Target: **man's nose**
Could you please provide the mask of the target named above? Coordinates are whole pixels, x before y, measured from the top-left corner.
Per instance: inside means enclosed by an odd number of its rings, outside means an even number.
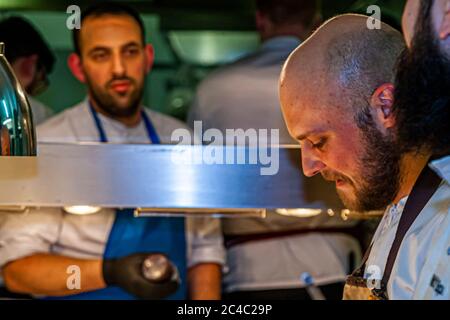
[[[125,74],[125,70],[126,71],[124,62],[120,54],[115,54],[113,58],[112,65],[112,70],[113,74],[117,76],[121,76]]]
[[[302,148],[301,153],[302,165],[302,169],[305,176],[310,177],[311,177],[317,174],[326,167],[325,164],[316,157],[311,154],[306,148]]]

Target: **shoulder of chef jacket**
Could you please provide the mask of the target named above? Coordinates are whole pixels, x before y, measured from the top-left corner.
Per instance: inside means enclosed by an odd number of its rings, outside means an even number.
[[[33,120],[36,125],[38,125],[42,123],[48,119],[53,115],[53,111],[47,106],[42,103],[36,99],[30,96],[27,97],[31,107],[33,116]]]
[[[57,142],[64,143],[88,141],[93,142],[98,141],[98,132],[86,99],[80,103],[72,107],[49,119],[37,127],[37,138],[39,142]],[[187,130],[191,133],[192,131],[186,124],[172,117],[144,107],[145,111],[149,117],[159,136],[161,143],[166,144],[177,143],[177,141],[172,141],[172,133],[177,129],[183,129]],[[107,119],[108,122],[115,122],[120,126],[114,119]],[[107,117],[100,116],[104,119]]]

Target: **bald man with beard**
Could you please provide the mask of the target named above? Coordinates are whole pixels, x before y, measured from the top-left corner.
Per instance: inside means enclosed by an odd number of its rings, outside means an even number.
[[[394,71],[397,59],[404,47],[401,34],[382,22],[380,30],[369,30],[366,23],[369,17],[350,14],[336,17],[328,21],[290,55],[283,68],[280,79],[280,99],[285,120],[290,134],[300,143],[302,150],[302,166],[305,176],[312,176],[320,173],[325,179],[335,183],[338,194],[348,209],[361,211],[386,209],[362,265],[347,280],[344,299],[406,299],[421,298],[422,287],[431,283],[442,293],[434,298],[448,298],[448,288],[441,289],[442,281],[438,276],[431,278],[425,268],[437,253],[432,245],[435,235],[447,232],[444,226],[448,217],[448,208],[449,190],[432,170],[424,170],[432,154],[428,149],[422,152],[402,149],[399,144],[397,119],[394,110]],[[431,197],[442,206],[441,211],[431,208],[427,202]],[[440,276],[447,277],[443,272]]]

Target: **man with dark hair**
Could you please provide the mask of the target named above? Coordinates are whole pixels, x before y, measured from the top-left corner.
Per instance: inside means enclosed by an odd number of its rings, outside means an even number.
[[[352,226],[352,222],[344,222],[338,217],[334,219],[325,215],[309,218],[287,217],[270,210],[265,219],[252,218],[246,219],[224,219],[222,223],[227,245],[227,263],[229,270],[224,276],[225,299],[313,299],[306,287],[308,285],[302,275],[310,275],[314,283],[328,299],[340,299],[345,276],[352,270],[352,257],[359,262],[360,252],[359,244],[355,238],[344,233],[342,228]],[[213,72],[199,85],[195,101],[190,110],[189,117],[190,124],[197,120],[201,120],[204,129],[215,128],[220,130],[225,134],[228,129],[252,129],[278,130],[280,141],[271,141],[272,144],[293,144],[285,127],[279,105],[277,84],[282,65],[292,50],[306,38],[320,21],[317,1],[304,0],[257,0],[256,26],[263,43],[257,51],[231,64]],[[324,192],[323,187],[304,181],[304,192],[301,196],[308,202],[309,195],[315,192],[315,204],[324,207],[335,199],[335,194]],[[325,225],[329,228],[327,233],[314,230]],[[292,161],[293,170],[297,169],[297,163]]]
[[[145,30],[143,22],[138,12],[129,6],[118,3],[114,3],[114,5],[106,5],[103,3],[99,2],[88,7],[82,11],[80,23],[82,23],[85,18],[90,17],[98,17],[107,14],[126,15],[133,19],[137,23],[139,27],[142,40],[142,43],[145,43]],[[80,34],[80,30],[75,28],[72,33],[72,38],[74,46],[74,50],[76,54],[80,55],[81,53]]]
[[[5,284],[11,291],[55,298],[78,299],[132,299],[136,298],[155,299],[161,298],[186,299],[188,295],[192,299],[220,299],[221,266],[225,263],[219,220],[206,218],[134,218],[132,210],[116,210],[105,209],[90,215],[74,215],[57,208],[32,209],[25,215],[0,214],[0,265]],[[52,118],[37,128],[38,141],[61,142],[170,143],[173,130],[187,127],[180,122],[168,116],[146,109],[141,103],[145,79],[152,66],[154,55],[153,47],[144,41],[144,30],[137,13],[125,6],[109,2],[103,2],[84,11],[81,27],[74,39],[79,52],[69,55],[68,63],[73,75],[81,82],[87,84],[88,96],[86,100]],[[161,253],[167,256],[177,270],[164,282],[153,282],[146,279],[142,271],[142,266],[148,257],[159,257],[154,253]],[[71,289],[67,286],[68,266],[79,266],[81,287]]]
[[[28,99],[30,103],[33,115],[33,119],[36,124],[39,124],[48,118],[52,115],[52,110],[32,97],[42,93],[48,86],[48,74],[52,71],[55,60],[54,56],[48,45],[37,30],[26,20],[20,17],[10,17],[0,21],[0,42],[5,42],[5,55],[12,67],[19,82],[28,95]]]

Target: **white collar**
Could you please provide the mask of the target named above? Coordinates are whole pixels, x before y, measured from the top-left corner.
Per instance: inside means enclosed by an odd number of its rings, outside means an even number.
[[[127,132],[135,130],[141,126],[143,122],[141,118],[141,120],[138,124],[132,127],[129,127],[119,121],[105,115],[99,112],[97,112],[98,115],[102,122],[103,123],[107,123],[113,127],[120,132],[124,133]],[[85,107],[87,112],[90,113],[89,107],[89,97],[86,97],[84,103],[85,103]],[[146,111],[145,110],[143,106],[141,106],[142,110]]]

